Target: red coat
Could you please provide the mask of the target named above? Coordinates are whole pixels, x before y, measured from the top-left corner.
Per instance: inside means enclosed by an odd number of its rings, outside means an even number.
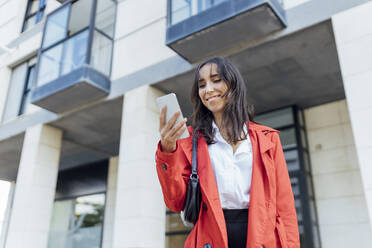
[[[293,194],[284,155],[277,130],[251,122],[249,122],[249,136],[252,144],[253,156],[253,165],[249,209],[247,240],[247,248],[300,248],[298,227]],[[195,247],[200,248],[211,247],[205,244],[209,244],[214,248],[228,248],[227,234],[225,222],[213,170],[209,156],[207,144],[204,138],[200,136],[198,143],[198,171],[202,195],[202,206],[198,220],[185,242],[185,248]],[[177,141],[177,149],[172,153],[162,153],[159,145],[156,154],[156,166],[159,179],[162,189],[165,203],[170,210],[177,212],[181,211],[183,207],[188,180],[191,172],[192,150],[192,129],[189,126],[190,138]]]

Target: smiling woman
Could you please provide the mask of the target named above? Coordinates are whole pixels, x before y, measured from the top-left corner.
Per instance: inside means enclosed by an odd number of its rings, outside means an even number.
[[[196,70],[193,86],[191,92],[191,100],[193,104],[193,114],[192,119],[196,129],[202,132],[208,144],[213,143],[213,129],[211,124],[213,120],[221,131],[225,139],[231,144],[235,144],[246,138],[242,132],[244,124],[249,120],[253,120],[254,116],[253,106],[248,104],[246,92],[246,88],[243,77],[236,66],[226,59],[217,57],[206,61],[200,64]]]
[[[298,227],[293,194],[278,130],[253,122],[253,108],[248,105],[244,80],[236,66],[226,59],[217,57],[203,62],[197,67],[191,93],[191,100],[193,104],[192,127],[188,128],[191,137],[184,139],[179,139],[182,129],[182,125],[175,125],[177,113],[165,123],[165,109],[162,110],[160,118],[160,129],[161,137],[156,154],[156,168],[166,204],[171,211],[178,212],[184,208],[188,182],[190,177],[193,145],[192,138],[194,129],[198,134],[197,157],[199,182],[201,190],[202,200],[199,216],[186,240],[184,247],[211,248],[255,248],[259,247],[282,248],[300,248]]]

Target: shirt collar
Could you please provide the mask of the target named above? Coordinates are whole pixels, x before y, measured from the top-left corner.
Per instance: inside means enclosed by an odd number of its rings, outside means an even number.
[[[218,127],[214,121],[213,119],[212,124],[212,129],[215,130],[215,141],[218,142],[222,142],[228,144],[224,138],[222,136],[220,132]],[[244,132],[247,136],[247,139],[250,144],[250,140],[249,135],[247,130],[247,126],[245,123],[243,127]]]

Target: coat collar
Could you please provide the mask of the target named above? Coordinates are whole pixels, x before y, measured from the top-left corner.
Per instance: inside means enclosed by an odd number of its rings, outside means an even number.
[[[258,136],[259,139],[258,140],[261,154],[262,153],[264,153],[274,147],[275,145],[271,140],[270,136],[266,135],[271,132],[275,132],[279,133],[280,131],[277,130],[254,122],[250,121],[248,127],[250,132],[256,132]]]
[[[250,121],[245,123],[249,126],[248,127],[249,132],[253,132],[257,133],[259,146],[261,154],[262,153],[264,153],[274,147],[275,145],[271,140],[270,136],[266,134],[271,132],[275,132],[279,133],[281,131]],[[192,137],[193,131],[192,127],[188,127],[188,132],[189,130],[190,137],[179,141],[179,143],[182,147],[190,164],[191,164],[192,160]],[[202,144],[207,145],[203,137],[199,138],[203,140]]]

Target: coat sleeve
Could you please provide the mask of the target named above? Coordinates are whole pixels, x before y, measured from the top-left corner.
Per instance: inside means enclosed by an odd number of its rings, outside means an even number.
[[[191,174],[191,166],[186,157],[184,152],[180,146],[178,140],[177,143],[176,150],[172,153],[165,153],[161,151],[161,143],[159,140],[158,147],[156,153],[156,168],[158,176],[161,186],[166,206],[171,210],[175,212],[179,212],[183,209],[189,175]]]
[[[276,144],[274,154],[274,159],[276,166],[276,179],[277,183],[276,194],[276,208],[277,214],[280,218],[284,224],[285,230],[288,246],[288,248],[300,248],[298,225],[295,206],[293,193],[290,180],[286,163],[279,135],[276,131],[274,134],[273,141]]]

